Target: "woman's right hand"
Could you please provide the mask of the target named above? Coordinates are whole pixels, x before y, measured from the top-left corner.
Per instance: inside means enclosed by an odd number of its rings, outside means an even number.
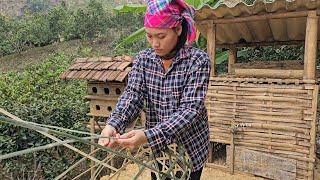
[[[104,129],[102,130],[101,135],[102,136],[104,137],[99,138],[99,139],[98,143],[103,146],[110,147],[108,148],[113,148],[117,146],[117,142],[115,138],[119,138],[120,136],[120,135],[113,126],[109,125],[106,125]],[[110,137],[112,138],[109,138]]]

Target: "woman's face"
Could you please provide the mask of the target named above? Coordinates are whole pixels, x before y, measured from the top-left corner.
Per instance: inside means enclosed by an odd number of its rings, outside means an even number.
[[[176,46],[177,42],[182,30],[181,26],[179,26],[175,28],[145,28],[146,32],[146,36],[148,41],[152,47],[155,51],[157,55],[162,56],[166,55]]]

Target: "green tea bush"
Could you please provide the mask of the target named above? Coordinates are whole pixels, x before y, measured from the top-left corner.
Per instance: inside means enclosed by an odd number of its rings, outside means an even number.
[[[59,5],[51,8],[48,12],[44,11],[40,11],[35,13],[31,13],[27,12],[21,17],[13,19],[0,14],[0,57],[3,56],[15,53],[19,53],[27,49],[34,47],[45,46],[57,42],[66,41],[76,39],[81,39],[90,40],[98,38],[107,38],[112,42],[118,42],[118,38],[123,38],[123,36],[131,33],[142,25],[142,16],[129,13],[129,14],[122,13],[120,14],[114,13],[111,7],[104,5],[100,0],[90,0],[87,6],[81,7],[76,10],[70,9],[64,4]]]
[[[86,88],[86,83],[79,81],[64,81],[59,78],[60,74],[71,64],[73,57],[60,53],[46,60],[44,63],[29,67],[23,73],[14,73],[0,74],[0,106],[15,115],[25,120],[39,123],[80,130],[85,130],[82,122],[88,119],[87,113],[89,105],[83,99]],[[42,178],[51,179],[56,176],[80,158],[79,155],[64,147],[56,147],[48,150],[24,156],[9,159],[0,163],[0,170],[1,168],[0,179],[12,174],[14,177],[21,177],[22,170],[34,172],[36,171]],[[36,132],[27,129],[0,123],[0,154],[4,154],[50,143],[53,141]],[[84,145],[77,145],[79,148],[83,149]]]

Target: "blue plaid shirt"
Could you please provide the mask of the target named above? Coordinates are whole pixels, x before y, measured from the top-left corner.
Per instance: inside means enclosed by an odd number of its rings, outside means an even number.
[[[156,154],[165,149],[167,145],[175,142],[183,145],[190,157],[194,171],[199,170],[204,164],[208,156],[209,137],[208,120],[207,111],[204,104],[205,97],[208,85],[210,70],[210,60],[207,54],[201,50],[187,46],[182,48],[174,59],[169,69],[165,72],[160,58],[155,53],[153,49],[147,49],[140,52],[134,60],[132,69],[129,75],[128,84],[123,94],[120,98],[113,112],[108,120],[108,124],[116,128],[118,132],[123,133],[126,126],[136,119],[145,102],[146,104],[146,128],[145,133],[149,145]]]

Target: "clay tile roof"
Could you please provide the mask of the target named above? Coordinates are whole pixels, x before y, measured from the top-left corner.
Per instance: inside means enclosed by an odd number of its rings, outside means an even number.
[[[106,57],[84,58],[79,58],[75,60],[75,63],[59,76],[63,79],[79,79],[101,81],[114,81],[123,82],[127,76],[131,69],[133,59],[129,56],[118,56],[116,57]]]

